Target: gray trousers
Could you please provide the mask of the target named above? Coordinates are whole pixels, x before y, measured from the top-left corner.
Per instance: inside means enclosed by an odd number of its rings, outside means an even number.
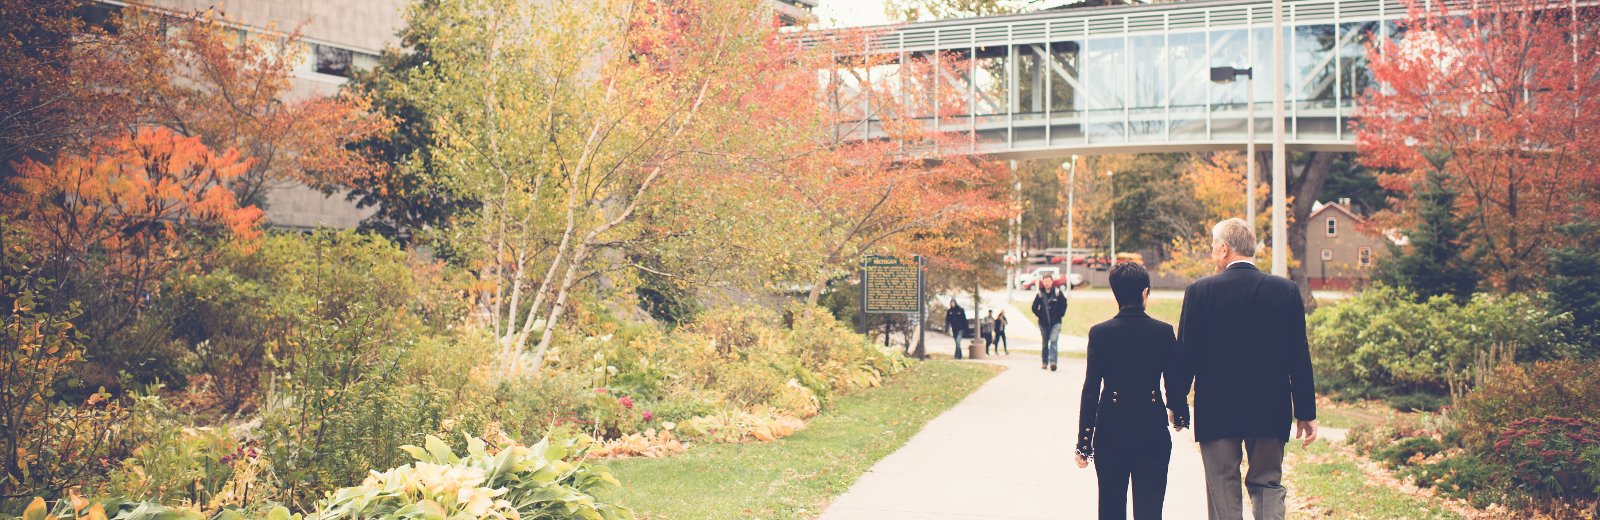
[[[1210,520],[1238,520],[1243,518],[1240,467],[1242,459],[1248,454],[1248,469],[1243,478],[1243,484],[1249,495],[1255,520],[1282,520],[1286,513],[1286,489],[1281,485],[1283,456],[1286,440],[1268,437],[1264,438],[1227,438],[1200,442],[1200,449],[1205,475]]]

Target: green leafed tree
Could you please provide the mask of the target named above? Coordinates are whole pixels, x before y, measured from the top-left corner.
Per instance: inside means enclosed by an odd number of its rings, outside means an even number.
[[[369,71],[358,71],[345,88],[371,99],[374,108],[395,118],[395,125],[386,133],[355,143],[355,147],[393,167],[389,173],[353,187],[348,197],[362,207],[376,207],[376,213],[361,223],[361,229],[377,232],[404,246],[424,237],[428,231],[442,227],[453,216],[474,210],[479,201],[445,180],[429,149],[436,144],[435,121],[426,114],[425,101],[417,97],[418,92],[405,87],[419,76],[427,73],[435,59],[431,42],[444,28],[435,23],[441,1],[423,0],[413,6],[415,22],[400,30],[400,48],[385,49],[378,65]],[[433,246],[449,246],[445,241],[430,241]]]
[[[1600,324],[1600,250],[1593,246],[1600,237],[1600,224],[1594,221],[1563,226],[1561,231],[1571,237],[1570,246],[1553,250],[1549,255],[1550,278],[1547,283],[1550,300],[1555,311],[1571,313],[1576,338],[1587,338],[1590,342],[1586,356],[1600,355]]]
[[[1415,225],[1406,231],[1407,246],[1391,246],[1391,255],[1380,263],[1375,279],[1386,284],[1406,288],[1422,300],[1439,295],[1450,295],[1460,302],[1468,301],[1478,285],[1480,278],[1476,258],[1468,254],[1468,248],[1462,236],[1467,225],[1453,213],[1457,195],[1446,186],[1443,172],[1435,170],[1429,172],[1423,184],[1415,194]]]

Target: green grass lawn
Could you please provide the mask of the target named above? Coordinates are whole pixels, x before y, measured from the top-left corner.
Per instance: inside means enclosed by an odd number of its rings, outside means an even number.
[[[892,378],[886,386],[837,399],[834,404],[795,435],[769,443],[697,445],[685,453],[665,459],[626,459],[607,463],[624,485],[618,499],[648,519],[811,518],[819,516],[825,507],[877,461],[902,446],[929,421],[951,407],[1002,369],[991,365],[934,361],[914,362],[911,369]]]
[[[1114,300],[1108,296],[1104,298],[1079,296],[1084,290],[1074,291],[1074,296],[1070,301],[1065,318],[1065,326],[1062,335],[1086,336],[1091,327],[1115,316],[1119,309]],[[1163,298],[1150,300],[1146,311],[1154,318],[1169,323],[1176,329],[1181,312],[1182,299]],[[1018,302],[1014,304],[1031,323],[1037,327],[1037,319],[1029,310],[1029,302]]]
[[[1070,303],[1064,320],[1065,324],[1062,335],[1087,336],[1091,327],[1115,316],[1119,310],[1117,304],[1111,299],[1074,298]],[[1181,311],[1181,300],[1175,299],[1150,300],[1146,311],[1151,317],[1169,323],[1176,329]]]
[[[1434,500],[1411,496],[1368,477],[1357,464],[1355,455],[1347,448],[1320,441],[1305,449],[1299,448],[1298,443],[1292,440],[1286,451],[1286,464],[1290,467],[1284,483],[1290,488],[1291,502],[1289,518],[1360,518],[1383,519],[1453,519],[1462,517]]]

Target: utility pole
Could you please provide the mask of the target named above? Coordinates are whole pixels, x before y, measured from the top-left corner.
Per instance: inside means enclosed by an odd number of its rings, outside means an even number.
[[[1272,193],[1272,275],[1288,277],[1286,214],[1285,204],[1287,156],[1285,142],[1284,42],[1283,25],[1283,0],[1273,0],[1273,113]]]

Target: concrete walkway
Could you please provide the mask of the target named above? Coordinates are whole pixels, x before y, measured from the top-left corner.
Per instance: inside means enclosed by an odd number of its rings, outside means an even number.
[[[1035,355],[1015,353],[1008,357],[986,361],[1004,366],[1008,369],[927,425],[903,447],[878,463],[822,514],[823,520],[888,519],[1045,519],[1094,518],[1098,507],[1094,467],[1078,469],[1073,461],[1074,433],[1078,427],[1078,404],[1086,361],[1063,357],[1059,372],[1040,371]],[[1189,430],[1173,434],[1173,450],[1165,508],[1166,518],[1205,518],[1205,499],[1200,457]]]

